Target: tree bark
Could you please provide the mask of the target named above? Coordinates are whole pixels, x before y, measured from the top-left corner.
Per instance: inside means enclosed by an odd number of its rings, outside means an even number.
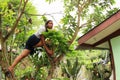
[[[54,62],[52,60],[51,62],[51,66],[48,72],[48,75],[46,80],[51,80],[53,78],[53,74],[55,70],[56,67]]]
[[[1,30],[2,26],[2,14],[0,14],[0,39],[1,47],[0,60],[0,65],[2,68],[2,69],[4,73],[6,68],[7,69],[9,65],[9,61],[10,61],[8,57],[7,47],[6,46],[6,42],[10,35],[12,35],[12,34],[17,26],[22,16],[28,1],[29,0],[25,0],[24,2],[23,9],[22,7],[21,12],[19,12],[15,23],[14,23],[11,31],[4,37],[2,33],[2,28]],[[6,79],[9,80],[15,80],[15,78],[13,74],[12,77],[13,75],[12,79],[10,78]],[[19,9],[21,7],[20,5]],[[22,1],[23,0],[21,0],[21,1]],[[21,3],[20,4],[21,6]]]

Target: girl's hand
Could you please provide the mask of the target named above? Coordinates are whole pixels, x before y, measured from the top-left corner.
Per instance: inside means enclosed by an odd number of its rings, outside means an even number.
[[[49,40],[44,41],[47,43],[45,44],[50,44],[52,42]]]
[[[40,38],[44,46],[45,43],[45,40],[44,35],[40,35]]]

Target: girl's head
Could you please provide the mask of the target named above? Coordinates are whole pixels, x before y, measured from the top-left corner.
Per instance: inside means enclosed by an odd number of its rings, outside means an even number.
[[[48,29],[52,29],[53,27],[53,21],[52,20],[48,20],[47,22],[46,20],[45,26],[46,30],[48,27]]]

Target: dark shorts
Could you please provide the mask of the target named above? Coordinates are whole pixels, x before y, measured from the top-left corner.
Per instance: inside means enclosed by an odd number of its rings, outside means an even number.
[[[31,51],[30,54],[32,55],[34,52],[34,47],[32,46],[34,46],[41,40],[38,38],[33,34],[33,35],[29,37],[26,43],[25,49],[27,49]]]

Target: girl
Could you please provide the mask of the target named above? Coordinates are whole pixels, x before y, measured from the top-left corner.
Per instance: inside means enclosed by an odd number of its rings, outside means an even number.
[[[26,44],[25,48],[19,56],[17,56],[12,64],[8,69],[11,73],[12,72],[15,66],[24,58],[30,54],[33,54],[34,48],[37,47],[44,47],[45,50],[47,54],[51,56],[53,53],[53,51],[49,49],[46,45],[44,37],[45,36],[41,33],[47,31],[47,29],[52,29],[53,28],[53,24],[52,20],[49,20],[45,23],[45,27],[40,27],[40,29],[35,33],[31,36],[29,38],[26,43]]]

